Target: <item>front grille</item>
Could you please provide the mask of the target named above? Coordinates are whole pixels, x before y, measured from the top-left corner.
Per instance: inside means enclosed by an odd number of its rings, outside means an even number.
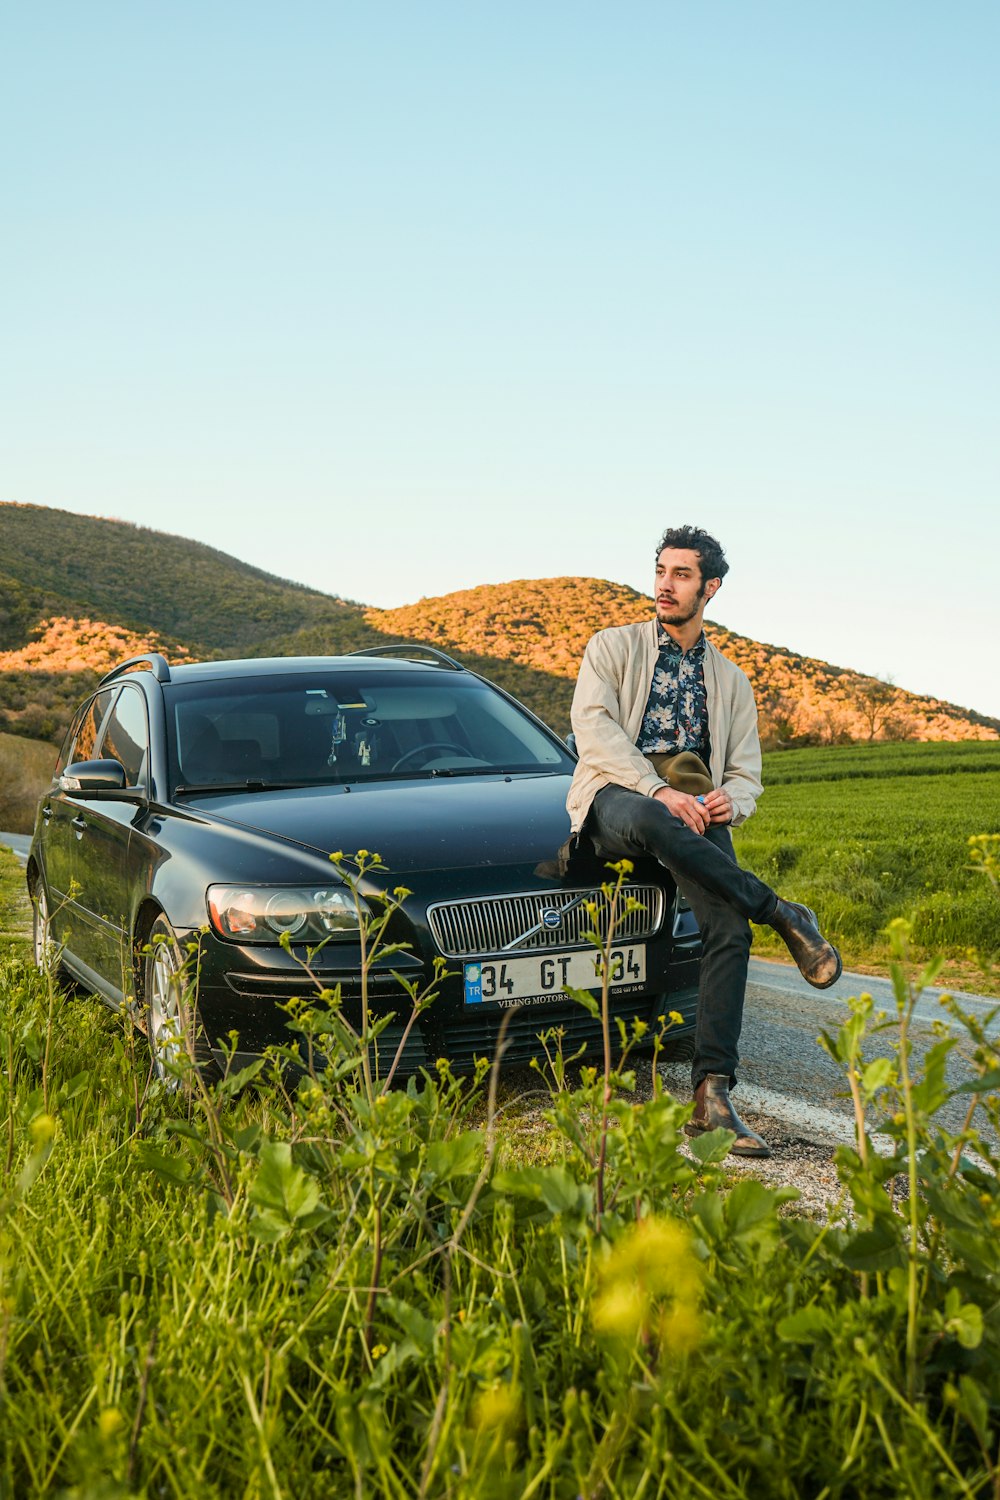
[[[607,926],[608,902],[599,888],[489,897],[435,904],[428,909],[428,918],[435,941],[443,955],[453,958],[471,958],[507,952],[524,953],[541,950],[566,950],[590,945],[585,933],[594,927],[594,917],[585,904],[592,900],[598,907],[598,930],[603,934]],[[614,935],[622,941],[649,939],[658,929],[662,919],[664,896],[661,887],[650,885],[629,887],[620,899]],[[558,926],[544,926],[544,912],[562,912]],[[625,912],[625,896],[640,902],[638,909]]]

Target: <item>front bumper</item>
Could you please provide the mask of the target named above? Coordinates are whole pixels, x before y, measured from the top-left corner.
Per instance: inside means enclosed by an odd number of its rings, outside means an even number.
[[[548,1002],[514,1005],[509,1012],[492,1003],[466,1004],[462,960],[451,959],[437,984],[433,984],[433,945],[426,931],[418,951],[398,952],[370,967],[366,987],[369,1014],[376,1018],[392,1017],[378,1040],[377,1070],[384,1075],[392,1064],[414,1004],[403,978],[421,994],[432,988],[436,998],[411,1027],[396,1071],[409,1075],[446,1058],[456,1072],[471,1071],[478,1057],[493,1060],[504,1019],[509,1014],[503,1057],[508,1064],[525,1064],[544,1053],[538,1034],[558,1032],[565,1056],[583,1050],[583,1062],[598,1063],[602,1052],[601,1024],[583,1006],[561,993]],[[229,943],[209,933],[201,937],[198,970],[198,1005],[201,1019],[219,1061],[230,1050],[238,1063],[258,1055],[270,1045],[288,1045],[298,1033],[289,1025],[295,1001],[322,1003],[321,991],[338,992],[344,1017],[359,1031],[362,1012],[361,951],[357,944],[333,943],[309,961],[305,950]],[[612,990],[609,1003],[613,1044],[618,1052],[618,1018],[630,1029],[634,1018],[647,1023],[650,1038],[660,1030],[659,1016],[679,1012],[683,1025],[670,1028],[671,1039],[694,1025],[701,939],[668,919],[660,933],[646,940],[646,981],[640,992],[624,995]]]

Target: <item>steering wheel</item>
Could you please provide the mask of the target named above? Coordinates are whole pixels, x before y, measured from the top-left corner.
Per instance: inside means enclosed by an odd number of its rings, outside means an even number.
[[[399,757],[391,767],[392,772],[402,769],[410,760],[436,750],[451,750],[456,752],[465,760],[469,759],[469,753],[466,748],[449,741],[438,741],[414,747]]]

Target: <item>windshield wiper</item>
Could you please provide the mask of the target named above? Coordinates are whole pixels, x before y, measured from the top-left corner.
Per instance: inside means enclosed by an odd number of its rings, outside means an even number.
[[[257,778],[250,778],[245,781],[227,783],[181,784],[175,787],[175,795],[192,795],[269,792],[313,787],[339,785],[343,783],[331,781],[267,781]]]
[[[427,780],[444,775],[558,775],[565,774],[563,766],[553,765],[423,765],[413,771],[380,771],[373,775],[356,775],[350,779],[352,786],[371,786],[382,781],[414,781]]]
[[[502,775],[509,774],[502,768],[491,766],[478,766],[465,768],[455,767],[427,768],[427,774],[432,777],[456,777],[486,775]]]

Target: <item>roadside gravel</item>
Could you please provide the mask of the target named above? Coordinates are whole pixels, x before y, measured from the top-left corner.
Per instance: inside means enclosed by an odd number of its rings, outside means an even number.
[[[784,1211],[824,1217],[830,1207],[842,1199],[843,1191],[837,1177],[834,1162],[835,1140],[819,1130],[810,1138],[746,1104],[736,1092],[734,1099],[740,1114],[747,1124],[766,1140],[772,1151],[771,1158],[751,1160],[726,1159],[725,1168],[734,1178],[753,1177],[771,1187],[788,1186],[796,1189],[800,1197]],[[677,1099],[687,1102],[692,1098],[687,1062],[669,1061],[660,1068],[664,1084]],[[646,1088],[651,1089],[651,1078]]]
[[[835,1145],[849,1138],[849,1130],[838,1131],[836,1138],[820,1129],[813,1138],[736,1098],[741,1117],[771,1145],[771,1158],[754,1160],[727,1159],[723,1166],[734,1183],[749,1176],[771,1187],[789,1186],[800,1194],[783,1212],[824,1218],[831,1207],[839,1209],[844,1195],[834,1165]],[[521,1069],[502,1075],[500,1119],[506,1122],[503,1128],[517,1141],[516,1152],[544,1162],[552,1145],[552,1131],[543,1116],[549,1105],[549,1094],[539,1090],[539,1076],[530,1070]],[[691,1101],[689,1065],[682,1057],[661,1062],[661,1077],[665,1088],[682,1103]],[[636,1059],[637,1099],[643,1101],[652,1096],[651,1062],[647,1059]],[[842,1216],[850,1217],[846,1205]]]

